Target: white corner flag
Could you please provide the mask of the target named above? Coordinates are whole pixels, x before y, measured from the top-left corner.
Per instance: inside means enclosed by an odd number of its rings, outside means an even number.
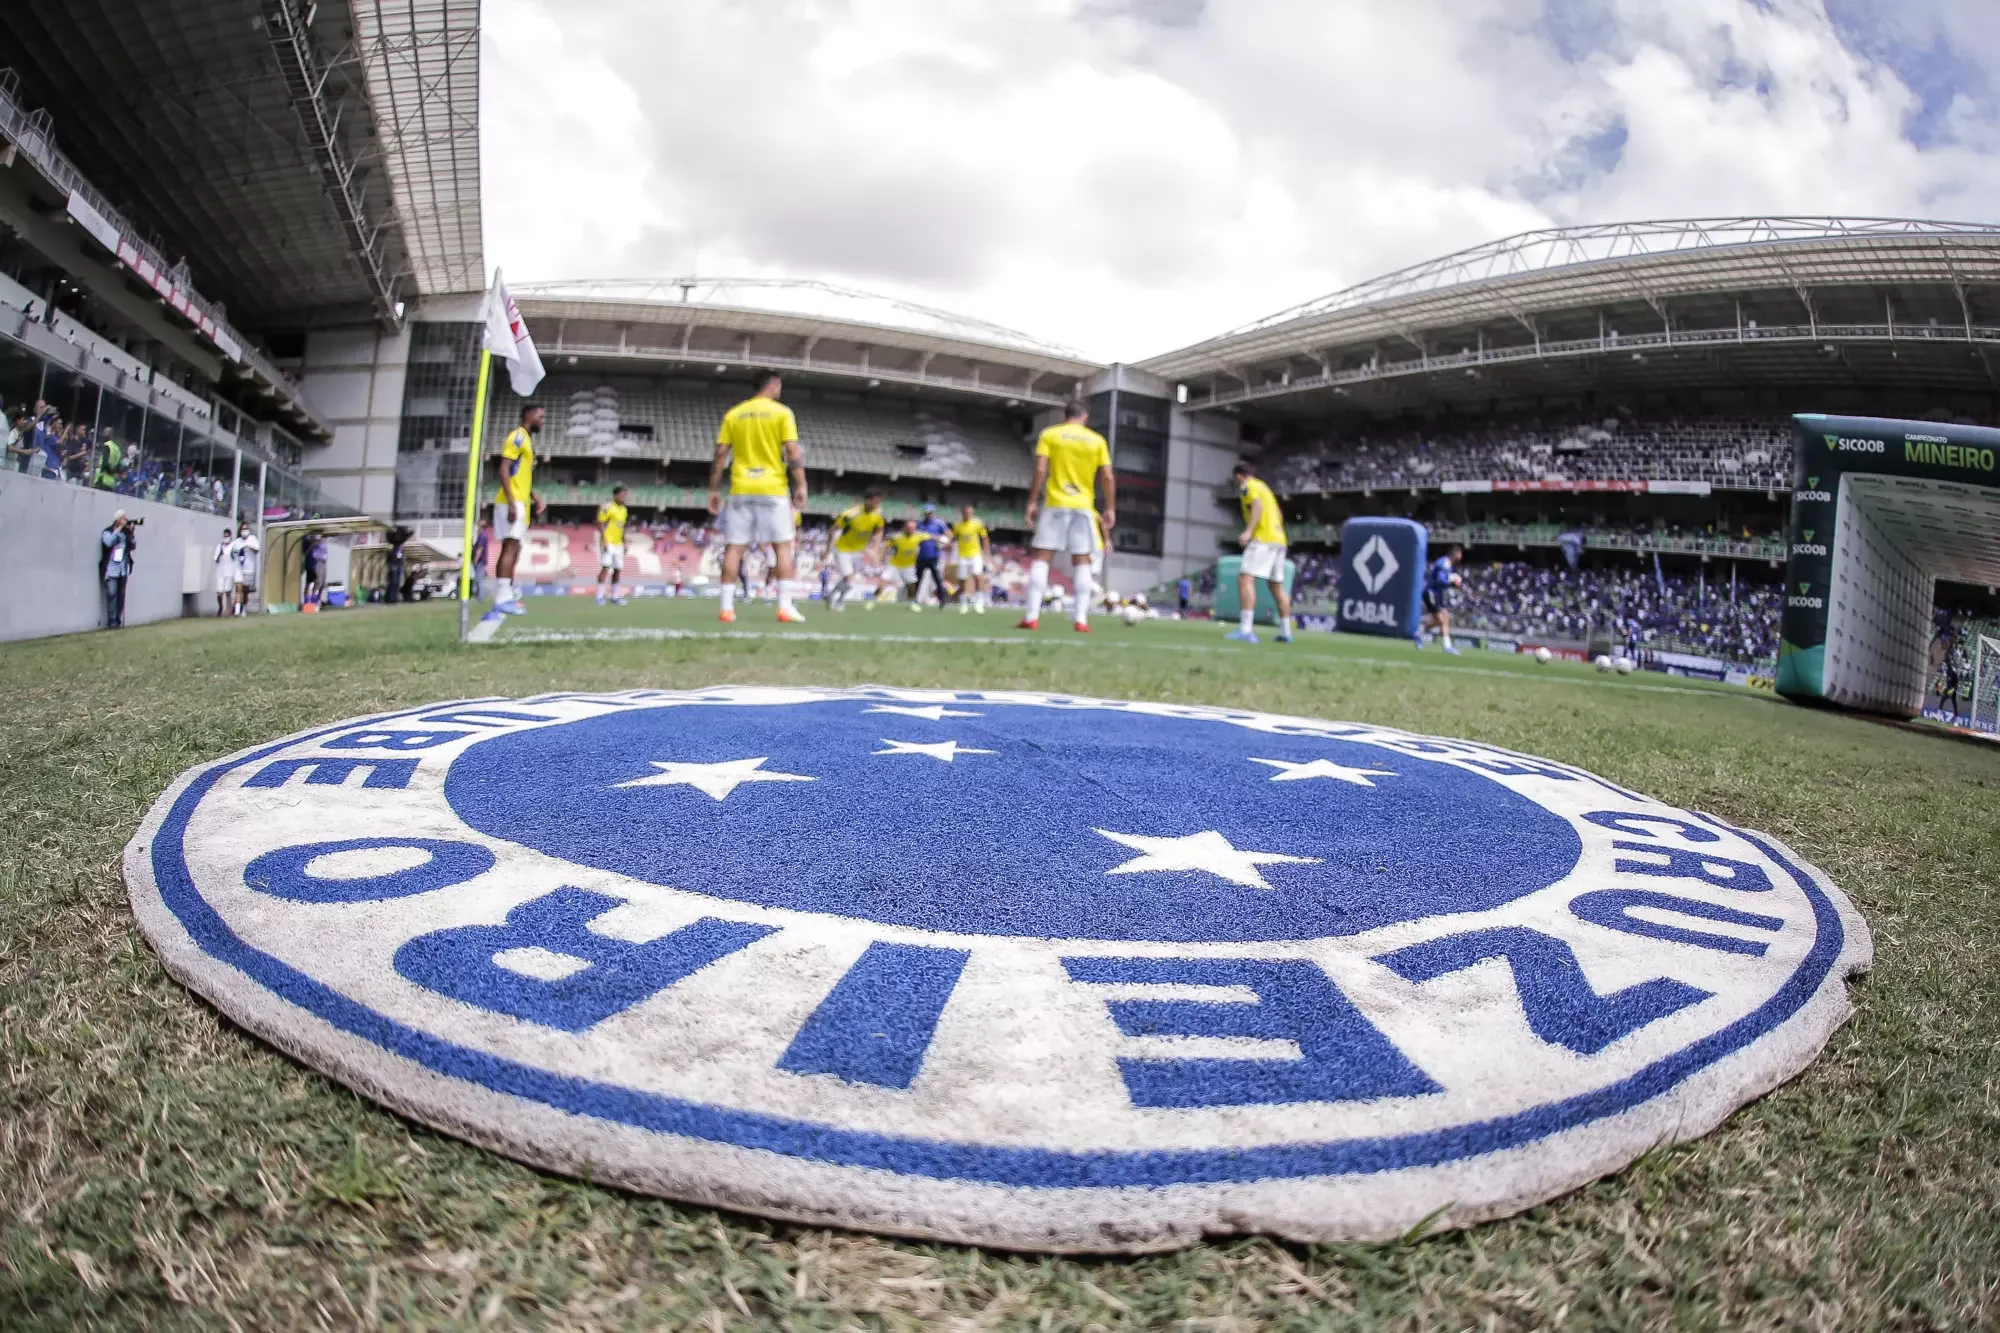
[[[511,386],[516,396],[529,397],[545,375],[544,367],[516,304],[506,290],[500,271],[496,269],[492,286],[487,294],[485,308],[484,348],[494,357],[507,362]]]

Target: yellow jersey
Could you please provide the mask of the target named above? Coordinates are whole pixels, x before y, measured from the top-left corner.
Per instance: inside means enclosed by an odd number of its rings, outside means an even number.
[[[988,529],[978,518],[971,518],[951,525],[951,532],[956,541],[957,554],[962,558],[973,558],[983,554],[982,539],[988,536]]]
[[[514,502],[528,506],[532,492],[532,481],[536,458],[532,434],[524,427],[516,427],[506,436],[501,452],[501,458],[515,462],[513,481]],[[511,502],[503,489],[496,489],[495,503],[503,509]]]
[[[598,507],[596,519],[602,530],[602,541],[607,546],[622,546],[624,542],[624,531],[629,513],[628,507],[615,501],[607,501]]]
[[[783,447],[798,440],[796,420],[792,410],[774,399],[753,396],[729,410],[723,418],[716,442],[731,448],[731,494],[783,496],[789,493]]]
[[[834,547],[838,551],[852,554],[865,551],[876,533],[884,528],[886,519],[879,509],[870,513],[863,505],[855,505],[841,512],[834,521],[833,530]]]
[[[1283,545],[1288,541],[1276,495],[1265,482],[1255,477],[1248,477],[1242,484],[1239,494],[1244,522],[1249,522],[1253,507],[1257,502],[1262,501],[1262,511],[1250,538],[1254,542]]]
[[[1095,480],[1098,470],[1110,466],[1109,447],[1103,436],[1083,425],[1064,423],[1044,429],[1037,441],[1036,456],[1050,460],[1044,502],[1049,507],[1095,510]]]
[[[919,532],[899,532],[889,535],[886,542],[890,555],[890,563],[892,567],[907,569],[914,567],[920,547],[928,538],[927,533]]]

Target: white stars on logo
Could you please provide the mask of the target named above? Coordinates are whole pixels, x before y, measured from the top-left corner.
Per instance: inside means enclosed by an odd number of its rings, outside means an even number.
[[[760,782],[809,782],[817,780],[809,776],[760,771],[768,756],[710,763],[652,761],[652,766],[662,771],[655,774],[614,785],[621,788],[684,785],[694,787],[720,802],[742,784]]]
[[[1108,870],[1109,875],[1173,871],[1193,871],[1215,875],[1233,884],[1260,889],[1272,888],[1255,867],[1270,864],[1318,864],[1322,858],[1303,857],[1235,848],[1219,831],[1205,831],[1180,837],[1153,837],[1094,829],[1098,834],[1143,854]]]
[[[971,754],[983,755],[996,753],[995,751],[960,746],[955,740],[933,743],[920,743],[882,738],[882,743],[890,748],[873,752],[875,756],[898,755],[920,755],[951,763],[957,756]]]
[[[1390,771],[1348,767],[1330,759],[1322,758],[1305,763],[1295,763],[1279,760],[1254,757],[1249,761],[1281,770],[1270,778],[1271,782],[1304,780],[1315,778],[1329,778],[1364,787],[1373,787],[1370,777],[1398,775]]]
[[[983,716],[979,713],[951,709],[943,704],[926,706],[879,705],[864,710],[864,714],[895,714],[936,721],[946,718],[967,718]]]

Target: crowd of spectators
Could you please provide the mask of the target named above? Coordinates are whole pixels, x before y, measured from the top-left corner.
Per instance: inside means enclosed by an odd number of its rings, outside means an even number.
[[[1630,568],[1614,570],[1549,568],[1520,561],[1468,567],[1455,621],[1467,629],[1577,642],[1608,631],[1615,643],[1632,649],[1682,652],[1740,663],[1775,662],[1783,600],[1781,584],[1742,582],[1736,586]]]
[[[1790,424],[1784,420],[1740,417],[1685,417],[1640,419],[1621,413],[1602,417],[1504,418],[1478,423],[1440,424],[1320,438],[1282,446],[1266,464],[1266,476],[1280,493],[1434,486],[1446,481],[1705,481],[1714,485],[1784,489],[1791,485]]]
[[[8,470],[216,514],[228,513],[230,478],[207,471],[193,463],[150,456],[142,447],[117,439],[113,431],[65,421],[53,405],[40,401],[6,409],[5,459]]]
[[[1775,661],[1783,594],[1779,584],[1740,582],[1732,592],[1730,584],[1630,568],[1614,570],[1549,567],[1522,561],[1462,564],[1463,585],[1454,614],[1456,628],[1559,643],[1582,644],[1606,634],[1621,648],[1679,652],[1745,664]],[[1296,596],[1303,605],[1335,598],[1339,567],[1339,556],[1301,553],[1292,557],[1298,564]]]

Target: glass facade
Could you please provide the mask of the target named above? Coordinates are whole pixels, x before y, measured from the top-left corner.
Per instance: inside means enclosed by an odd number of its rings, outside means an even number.
[[[1169,399],[1114,389],[1091,396],[1089,424],[1108,438],[1117,488],[1117,524],[1110,540],[1115,551],[1154,557],[1161,553],[1171,405]]]
[[[395,510],[399,519],[455,518],[463,513],[466,459],[476,388],[480,325],[471,322],[413,323],[400,431]],[[513,420],[520,407],[502,372],[489,387],[485,454],[490,453],[496,439],[493,422]]]
[[[262,514],[271,518],[349,515],[357,511],[330,499],[297,467],[304,447],[279,428],[249,421],[227,404],[212,404],[210,416],[170,402],[134,377],[99,362],[79,370],[82,354],[37,322],[0,307],[0,404],[5,407],[6,467],[13,471],[249,521]],[[269,480],[261,503],[255,489],[261,463]]]

